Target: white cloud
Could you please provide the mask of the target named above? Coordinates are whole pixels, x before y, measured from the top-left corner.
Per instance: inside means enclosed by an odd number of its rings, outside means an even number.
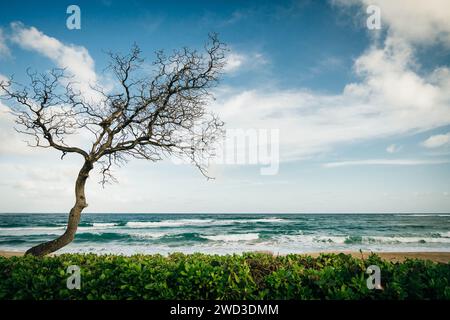
[[[0,155],[22,154],[23,148],[17,145],[20,141],[18,136],[13,128],[13,116],[9,113],[10,109],[1,103],[0,104]]]
[[[391,153],[395,153],[399,151],[400,151],[401,147],[396,145],[397,144],[393,144],[389,145],[386,149],[387,152],[393,154]]]
[[[226,64],[224,68],[224,71],[227,72],[232,72],[240,68],[243,63],[245,59],[246,58],[242,55],[235,53],[231,53],[227,55],[226,60]]]
[[[388,0],[335,0],[332,2],[345,7],[351,5],[359,5],[364,14],[368,5],[375,5],[380,7],[382,27],[387,26],[389,29],[389,35],[396,38],[398,37],[412,44],[422,44],[426,45],[438,42],[440,42],[450,46],[450,2],[447,0],[430,0],[426,1],[420,0],[396,1]]]
[[[11,109],[6,105],[0,101],[0,156],[12,156],[17,155],[24,156],[24,155],[36,157],[45,154],[49,154],[49,149],[42,148],[35,148],[28,146],[28,144],[32,145],[36,144],[33,137],[16,131],[15,129],[24,129],[15,124],[16,117],[11,113]],[[89,132],[80,132],[79,134],[69,135],[65,140],[66,143],[83,148],[90,145]],[[61,156],[60,152],[53,149],[50,149],[57,154],[57,158]],[[0,74],[0,82],[2,77]]]
[[[0,57],[3,56],[8,56],[10,55],[10,51],[6,43],[6,40],[4,34],[3,29],[0,28]]]
[[[253,69],[268,63],[267,59],[260,53],[251,53],[245,54],[231,51],[226,57],[226,63],[224,67],[224,72],[229,73],[233,73],[239,70],[244,70]]]
[[[21,23],[15,22],[11,24],[12,30],[11,40],[20,46],[25,49],[34,51],[50,59],[60,68],[66,68],[68,72],[74,76],[76,81],[79,82],[79,88],[86,92],[92,93],[88,84],[95,84],[97,80],[97,76],[95,72],[95,68],[94,61],[85,47],[62,43],[57,39],[46,35],[34,27],[26,27]]]
[[[25,150],[23,145],[20,140],[19,134],[15,131],[13,127],[14,123],[14,118],[10,111],[10,109],[0,101],[0,156],[20,154],[24,154]],[[0,82],[8,80],[4,75],[0,74]],[[0,95],[3,93],[0,89]]]
[[[334,162],[330,162],[323,165],[324,167],[329,168],[348,166],[365,165],[398,165],[402,166],[423,165],[430,165],[445,164],[450,163],[450,160],[431,160],[409,159],[368,159],[364,160],[342,161]]]
[[[320,58],[319,57],[318,63],[315,65],[309,68],[308,70],[311,75],[315,75],[319,74],[323,72],[328,72],[331,70],[335,70],[339,68],[343,67],[343,61],[341,58],[333,56],[324,56]]]
[[[450,10],[444,10],[448,5],[438,1],[431,3],[432,9],[423,9],[429,2],[423,4],[416,1],[406,4],[390,5],[388,1],[377,1],[382,7],[382,14],[386,19],[382,22],[390,26],[390,31],[384,42],[379,47],[374,43],[359,57],[355,60],[354,71],[360,80],[347,84],[341,93],[333,95],[301,89],[293,90],[234,90],[219,93],[216,107],[230,128],[279,128],[281,137],[281,160],[300,159],[331,150],[339,144],[393,136],[418,133],[450,124],[450,69],[446,66],[439,66],[429,72],[422,71],[415,55],[416,43],[430,44],[425,35],[429,36],[434,41],[447,42],[446,34],[450,31]],[[395,22],[393,17],[400,10],[400,6],[408,7],[400,18],[403,22]],[[414,31],[407,29],[407,23],[414,24]],[[431,36],[434,25],[438,25],[434,31],[440,36]],[[443,23],[442,15],[449,18]],[[413,21],[419,21],[424,23],[422,31],[421,24]],[[414,18],[406,18],[414,14]]]
[[[12,33],[9,37],[11,41],[17,44],[24,49],[36,52],[51,60],[56,66],[67,70],[68,74],[73,76],[74,86],[81,91],[84,97],[96,101],[101,100],[101,95],[90,87],[99,83],[99,78],[95,71],[95,64],[87,49],[83,47],[64,43],[43,33],[34,27],[27,27],[18,21],[11,24]],[[0,153],[21,154],[29,152],[25,142],[30,138],[19,134],[12,129],[13,118],[5,113],[0,114],[0,128],[1,132],[0,137],[5,139],[0,148]],[[66,139],[66,142],[78,146],[83,146],[89,142],[90,132],[80,132],[80,134],[72,135]],[[3,110],[9,111],[8,107],[3,106]],[[62,84],[65,85],[68,80],[64,79]]]
[[[1,74],[0,75],[0,82],[5,81],[9,80],[8,79],[7,77]],[[1,90],[0,92],[1,94]]]
[[[429,148],[437,148],[450,145],[450,132],[446,134],[444,134],[434,135],[425,140],[422,144],[424,147]]]
[[[332,95],[309,91],[304,89],[290,90],[252,90],[219,92],[215,108],[230,128],[280,128],[282,160],[299,159],[330,150],[338,144],[426,131],[431,129],[450,124],[450,83],[445,71],[439,73],[444,76],[437,77],[430,75],[421,76],[412,69],[414,58],[409,46],[397,40],[387,39],[385,48],[372,47],[355,61],[355,71],[362,81],[347,84],[340,94]]]

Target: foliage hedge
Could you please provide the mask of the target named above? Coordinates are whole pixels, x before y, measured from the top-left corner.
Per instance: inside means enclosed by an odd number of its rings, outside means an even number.
[[[303,255],[274,256],[260,253],[250,253],[241,255],[233,255],[173,254],[166,257],[159,255],[136,255],[129,257],[117,255],[67,254],[43,258],[23,257],[0,258],[0,299],[450,299],[450,265],[420,260],[407,260],[401,263],[388,262],[373,254],[364,260],[343,254],[323,254],[316,258]],[[369,290],[366,285],[366,268],[370,265],[380,266],[383,290]],[[66,286],[68,275],[65,270],[71,265],[78,265],[81,269],[81,290],[69,290]]]

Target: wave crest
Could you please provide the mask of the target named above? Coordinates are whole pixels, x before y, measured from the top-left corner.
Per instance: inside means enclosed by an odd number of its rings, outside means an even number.
[[[210,240],[215,241],[230,242],[249,241],[258,240],[259,238],[259,234],[257,233],[248,233],[246,234],[234,234],[214,235],[201,235],[201,237]]]

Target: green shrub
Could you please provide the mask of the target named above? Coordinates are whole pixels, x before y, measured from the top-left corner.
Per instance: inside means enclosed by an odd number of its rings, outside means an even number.
[[[394,263],[383,260],[374,254],[365,260],[357,259],[345,254],[323,254],[316,258],[303,255],[274,256],[260,253],[250,253],[241,255],[233,255],[173,254],[166,257],[159,255],[136,255],[129,257],[117,255],[67,254],[42,258],[28,256],[22,257],[0,258],[0,299],[220,299],[366,299],[450,299],[450,265],[420,260],[407,260],[401,263]],[[383,290],[369,290],[366,285],[366,268],[373,264],[380,266]],[[81,290],[68,290],[65,284],[69,275],[65,272],[70,265],[78,265],[81,269]]]

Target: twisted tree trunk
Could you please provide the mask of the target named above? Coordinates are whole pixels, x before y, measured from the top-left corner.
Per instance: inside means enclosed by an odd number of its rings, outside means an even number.
[[[90,172],[93,168],[93,163],[87,160],[79,172],[75,186],[75,195],[76,199],[74,207],[70,211],[67,227],[64,233],[56,239],[38,245],[27,250],[25,255],[43,256],[58,250],[73,241],[80,219],[81,213],[87,206],[85,195],[85,184]]]

